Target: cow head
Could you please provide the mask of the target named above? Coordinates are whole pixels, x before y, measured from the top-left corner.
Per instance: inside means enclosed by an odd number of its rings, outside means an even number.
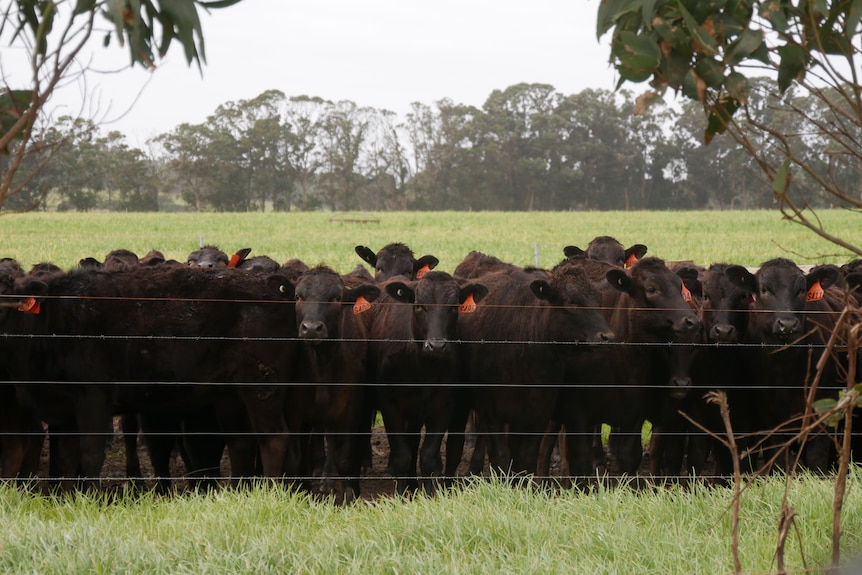
[[[818,299],[823,296],[823,291],[838,282],[840,275],[838,269],[833,266],[825,266],[817,268],[807,275],[792,261],[782,258],[778,258],[763,263],[755,274],[738,265],[729,266],[725,272],[731,282],[746,292],[750,297],[749,309],[755,312],[749,319],[749,330],[757,340],[768,342],[787,343],[801,338],[804,331],[804,311],[806,300]]]
[[[749,295],[748,291],[731,282],[726,273],[729,264],[713,264],[704,273],[701,284],[702,288],[702,319],[706,338],[711,343],[738,343],[742,338],[747,328]]]
[[[338,339],[341,335],[340,328],[344,313],[362,313],[370,303],[379,296],[380,290],[376,285],[362,284],[351,289],[346,287],[340,275],[325,266],[319,266],[303,272],[295,284],[294,297],[296,304],[296,317],[299,337],[310,343],[318,343],[327,339]]]
[[[412,305],[411,327],[413,339],[423,342],[423,352],[434,355],[442,355],[450,349],[449,342],[458,339],[457,327],[459,310],[463,307],[466,314],[472,312],[474,308],[469,308],[482,300],[488,292],[487,288],[480,284],[470,283],[462,285],[448,274],[443,272],[429,272],[417,281],[408,283],[398,280],[393,280],[385,285],[386,292],[397,301]]]
[[[548,273],[548,279],[535,279],[530,283],[530,288],[535,297],[548,303],[556,312],[553,326],[551,326],[552,340],[561,341],[577,341],[593,343],[605,343],[615,341],[615,336],[601,311],[602,303],[601,293],[582,268],[572,264],[560,264]]]
[[[589,243],[586,250],[573,246],[566,246],[563,251],[567,258],[586,257],[620,267],[629,268],[637,261],[643,258],[647,251],[647,246],[640,244],[635,244],[626,249],[616,238],[608,236],[598,236]]]
[[[359,245],[354,248],[359,257],[374,268],[376,281],[382,282],[399,275],[411,279],[416,279],[424,273],[433,269],[438,265],[439,261],[436,257],[428,255],[416,259],[412,250],[403,243],[393,243],[385,246],[375,254],[369,247]]]
[[[692,334],[700,332],[701,322],[689,304],[690,292],[684,285],[682,279],[668,268],[662,260],[650,257],[638,261],[628,272],[618,269],[609,270],[606,275],[607,279],[612,286],[628,295],[630,299],[629,308],[631,320],[645,341],[687,341],[691,339]]]

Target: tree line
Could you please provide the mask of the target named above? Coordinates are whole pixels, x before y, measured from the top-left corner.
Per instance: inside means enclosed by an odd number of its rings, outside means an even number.
[[[704,145],[704,108],[695,101],[645,103],[631,92],[590,89],[566,96],[549,85],[523,83],[492,92],[480,109],[444,99],[429,105],[415,102],[403,119],[388,111],[305,96],[288,96],[274,89],[251,99],[224,103],[201,124],[182,124],[147,141],[145,150],[130,146],[121,132],[104,133],[92,121],[64,117],[46,129],[44,140],[64,145],[43,147],[54,155],[44,166],[38,148],[29,154],[16,176],[22,183],[21,192],[8,199],[3,210],[41,209],[151,211],[173,209],[208,211],[364,210],[587,210],[740,209],[773,207],[773,192],[752,157],[730,138],[720,134]],[[796,140],[815,169],[809,178],[826,177],[845,183],[845,189],[861,192],[860,163],[830,152],[828,137],[803,129],[798,109],[814,117],[827,114],[819,100],[791,90],[778,98],[769,79],[753,79],[748,113]],[[812,207],[827,207],[826,200],[814,198]],[[768,151],[770,141],[753,144]]]

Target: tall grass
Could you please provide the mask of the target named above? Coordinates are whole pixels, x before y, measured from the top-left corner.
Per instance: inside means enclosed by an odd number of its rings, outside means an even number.
[[[145,497],[112,501],[104,497],[81,495],[57,499],[31,496],[10,488],[0,489],[0,572],[52,574],[85,573],[315,573],[490,573],[717,574],[733,572],[729,544],[729,489],[696,487],[689,490],[674,488],[646,491],[623,488],[586,493],[572,492],[553,493],[478,479],[461,489],[433,498],[387,498],[341,508],[274,487],[171,498]],[[796,512],[796,532],[787,540],[786,561],[792,572],[829,565],[831,486],[827,480],[804,476],[790,488],[790,501]],[[758,482],[745,496],[742,508],[741,560],[746,573],[775,572],[776,519],[784,489],[780,479]],[[845,509],[843,545],[848,562],[862,547],[862,506],[859,499],[860,473],[857,468],[851,478],[851,500]]]
[[[49,260],[67,269],[88,255],[101,259],[111,249],[126,248],[142,255],[154,248],[181,261],[203,241],[231,252],[243,247],[253,247],[253,254],[267,254],[279,261],[297,257],[309,264],[326,263],[340,271],[348,271],[360,263],[352,248],[362,243],[376,250],[390,242],[405,242],[418,253],[438,256],[441,270],[451,271],[470,250],[479,250],[520,265],[537,264],[549,267],[561,259],[564,245],[585,246],[596,235],[612,235],[626,245],[645,243],[650,253],[669,261],[688,260],[703,264],[725,261],[753,266],[773,257],[789,257],[800,264],[847,261],[851,255],[796,224],[783,220],[776,211],[699,212],[541,212],[519,213],[496,212],[326,213],[261,213],[217,214],[36,213],[0,216],[3,257],[15,257],[25,266]],[[820,213],[825,226],[831,234],[853,241],[857,240],[860,216],[847,211],[835,210]],[[350,223],[350,219],[377,219],[380,223]]]

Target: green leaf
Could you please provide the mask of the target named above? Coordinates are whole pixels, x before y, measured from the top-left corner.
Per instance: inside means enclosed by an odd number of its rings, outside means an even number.
[[[773,191],[776,196],[783,196],[787,189],[789,183],[790,167],[791,162],[790,158],[786,158],[778,170],[772,183],[772,187]]]
[[[743,33],[736,38],[725,50],[724,59],[725,64],[729,66],[733,66],[750,57],[763,43],[763,34],[762,30],[756,30],[746,29]]]
[[[724,84],[724,69],[721,63],[709,57],[700,56],[697,60],[695,67],[699,77],[703,79],[710,88],[718,89]]]
[[[74,15],[79,15],[94,10],[96,7],[96,0],[78,0],[74,9],[73,12]]]
[[[31,104],[33,95],[31,90],[0,90],[0,136],[4,136],[10,131],[21,116]],[[9,155],[9,146],[0,149],[0,154]]]
[[[612,48],[612,54],[618,61],[617,69],[626,80],[637,82],[641,82],[649,78],[659,66],[662,55],[658,44],[652,38],[645,36],[640,36],[632,32],[623,31],[616,34]]]
[[[200,1],[199,4],[206,9],[216,9],[229,7],[234,5],[238,3],[243,0],[214,0],[212,1]]]
[[[602,35],[612,28],[616,26],[620,18],[625,14],[633,12],[639,12],[641,9],[641,2],[626,0],[604,0],[600,2],[597,17],[597,38],[601,38]]]
[[[743,104],[747,103],[750,90],[750,85],[747,78],[742,74],[738,72],[731,72],[725,80],[724,86],[728,93]]]
[[[862,19],[862,0],[851,0],[844,23],[844,35],[851,36],[855,35],[860,19]]]
[[[769,0],[760,4],[760,14],[764,19],[768,20],[774,29],[780,33],[786,32],[789,26],[787,13],[781,0]]]
[[[732,97],[725,95],[709,111],[707,127],[705,131],[704,140],[707,146],[715,136],[725,132],[732,116],[739,109],[739,101]]]
[[[782,94],[789,88],[793,81],[798,79],[804,74],[807,61],[805,49],[795,44],[786,44],[779,47],[777,51],[780,57],[780,62],[778,72],[778,84],[779,90]]]
[[[834,409],[837,405],[837,401],[832,398],[824,398],[815,401],[812,406],[817,413],[822,413],[830,411]]]
[[[718,54],[718,46],[714,38],[704,29],[700,26],[690,12],[680,3],[678,7],[688,30],[691,35],[692,39],[701,49],[704,53],[710,56],[714,56]]]
[[[704,82],[698,76],[694,68],[689,68],[683,80],[682,89],[684,95],[689,98],[697,101],[701,101],[701,91],[699,88],[699,83]]]

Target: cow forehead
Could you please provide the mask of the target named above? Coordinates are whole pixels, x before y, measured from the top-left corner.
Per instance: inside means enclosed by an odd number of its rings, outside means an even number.
[[[771,291],[776,292],[787,291],[793,293],[805,286],[805,279],[802,271],[794,266],[793,268],[787,267],[771,267],[761,268],[757,273],[758,284],[762,287],[768,287]]]
[[[318,269],[312,269],[302,274],[296,286],[296,290],[301,290],[308,293],[326,293],[339,292],[343,290],[343,282],[337,273],[331,271]]]
[[[562,294],[565,300],[569,302],[584,305],[599,305],[601,301],[601,293],[583,270],[575,268],[576,269],[568,269],[565,273],[559,274],[554,274],[550,282],[553,288]]]
[[[415,299],[416,303],[420,303],[455,304],[459,303],[460,288],[455,280],[439,281],[431,281],[423,279],[418,282],[415,289]]]

